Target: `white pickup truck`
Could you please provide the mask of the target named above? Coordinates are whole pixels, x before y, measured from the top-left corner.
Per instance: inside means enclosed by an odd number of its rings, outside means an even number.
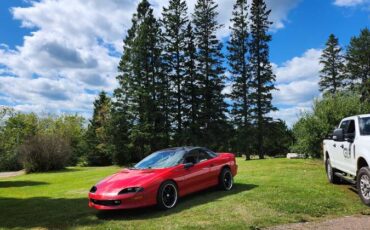
[[[343,179],[356,185],[360,197],[365,204],[370,206],[370,125],[370,114],[365,115],[361,115],[349,117],[342,120],[339,125],[334,131],[331,139],[327,139],[323,141],[324,160],[328,179],[330,183],[340,183]]]

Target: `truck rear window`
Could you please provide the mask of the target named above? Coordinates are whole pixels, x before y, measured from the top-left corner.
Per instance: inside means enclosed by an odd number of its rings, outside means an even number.
[[[370,117],[366,117],[364,118],[360,118],[359,120],[360,130],[360,134],[363,135],[370,135]]]

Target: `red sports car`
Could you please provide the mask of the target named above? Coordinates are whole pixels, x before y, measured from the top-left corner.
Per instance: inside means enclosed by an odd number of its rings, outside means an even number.
[[[233,178],[237,172],[237,167],[234,155],[230,153],[215,153],[205,148],[199,147],[176,147],[162,150],[155,152],[148,156],[138,163],[132,168],[125,169],[104,179],[91,188],[89,195],[89,206],[101,210],[125,209],[156,205],[162,209],[168,209],[172,208],[176,205],[178,198],[197,191],[217,185],[224,190],[230,190],[233,185]]]

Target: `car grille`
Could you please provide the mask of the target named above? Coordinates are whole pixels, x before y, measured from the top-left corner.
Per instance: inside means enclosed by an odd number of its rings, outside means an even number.
[[[98,205],[107,206],[117,206],[121,204],[121,201],[119,200],[102,200],[90,199],[91,202]]]

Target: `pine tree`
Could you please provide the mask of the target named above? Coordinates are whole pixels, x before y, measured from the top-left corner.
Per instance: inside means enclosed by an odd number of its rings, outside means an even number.
[[[108,165],[112,164],[112,152],[113,152],[110,140],[109,129],[110,122],[111,116],[111,100],[104,91],[99,94],[99,97],[95,100],[94,105],[93,117],[90,121],[86,135],[86,139],[88,144],[89,151],[87,155],[87,160],[90,165]]]
[[[236,150],[241,151],[245,153],[248,159],[251,159],[249,154],[251,141],[248,134],[249,134],[251,116],[250,111],[249,91],[250,83],[250,66],[248,60],[249,35],[248,28],[248,7],[247,0],[237,0],[234,5],[231,22],[232,22],[231,28],[231,35],[227,48],[229,52],[228,56],[228,61],[230,66],[230,70],[232,83],[232,91],[229,98],[233,101],[231,113],[235,125],[237,129],[236,140],[241,148]]]
[[[174,143],[177,145],[182,145],[184,137],[183,129],[184,117],[184,92],[185,58],[184,54],[186,46],[185,40],[186,32],[186,28],[188,21],[186,1],[182,0],[170,0],[168,8],[163,8],[163,14],[162,24],[164,29],[163,33],[164,41],[164,51],[163,58],[166,65],[166,72],[169,79],[169,83],[173,89],[169,96],[170,100],[171,114],[174,119],[173,124],[176,128],[174,138]]]
[[[200,145],[199,140],[201,136],[199,128],[199,121],[198,123],[200,102],[199,76],[196,72],[196,52],[195,41],[191,22],[189,22],[187,26],[186,34],[185,38],[184,63],[184,114],[185,144],[190,145]]]
[[[130,119],[128,123],[131,125],[129,132],[129,150],[132,154],[131,159],[134,161],[139,160],[154,150],[162,148],[168,143],[166,129],[168,125],[165,117],[167,106],[163,101],[167,97],[165,88],[166,79],[163,73],[163,65],[161,55],[162,51],[161,42],[161,34],[159,22],[154,18],[152,9],[147,0],[142,0],[139,4],[137,10],[132,19],[132,26],[127,36],[124,41],[124,51],[118,68],[121,74],[117,77],[120,86],[115,92],[115,96],[120,104],[121,109],[127,111],[127,116],[121,116]]]
[[[333,34],[331,34],[326,44],[326,48],[323,51],[321,57],[320,62],[323,66],[320,72],[321,73],[320,78],[321,78],[319,84],[321,92],[329,92],[335,94],[339,90],[344,87],[344,80],[345,76],[343,72],[344,70],[344,61],[341,53],[342,49],[339,45],[338,40]]]
[[[257,136],[257,152],[260,158],[264,158],[264,134],[266,125],[271,119],[268,115],[271,111],[276,109],[272,104],[272,96],[271,91],[275,89],[274,85],[275,79],[269,59],[269,48],[268,44],[271,40],[271,35],[268,34],[268,30],[271,24],[268,18],[271,11],[267,9],[266,3],[262,0],[253,0],[251,8],[251,29],[250,33],[251,37],[250,46],[250,56],[249,58],[251,66],[251,87],[253,87],[250,98],[253,105],[251,110],[255,119]]]
[[[132,152],[129,147],[131,144],[130,136],[133,124],[134,118],[137,114],[136,112],[132,111],[132,108],[136,106],[134,85],[135,75],[133,67],[134,54],[133,51],[133,43],[137,32],[138,22],[138,17],[135,13],[132,19],[132,27],[127,31],[127,35],[123,41],[123,48],[124,52],[119,63],[118,70],[120,73],[116,78],[118,81],[119,87],[114,90],[114,100],[112,104],[112,121],[111,130],[112,142],[114,146],[114,159],[115,163],[122,165],[132,161],[134,157]]]
[[[226,121],[225,110],[226,112],[226,105],[224,101],[224,95],[220,92],[223,90],[225,77],[223,64],[222,43],[217,39],[216,34],[217,30],[222,26],[217,23],[216,18],[218,14],[216,10],[218,6],[213,0],[198,0],[196,4],[193,16],[194,34],[197,50],[197,73],[199,74],[200,82],[201,101],[200,106],[200,118],[199,116],[200,128],[202,131],[202,140],[203,145],[216,148],[219,148],[224,138],[222,135]]]
[[[352,88],[360,88],[362,96],[361,98],[363,102],[366,100],[366,92],[370,90],[366,88],[367,82],[370,78],[370,32],[368,28],[363,29],[358,37],[353,37],[351,40],[349,45],[347,49],[346,57],[347,63],[346,68],[346,72],[348,73]]]

